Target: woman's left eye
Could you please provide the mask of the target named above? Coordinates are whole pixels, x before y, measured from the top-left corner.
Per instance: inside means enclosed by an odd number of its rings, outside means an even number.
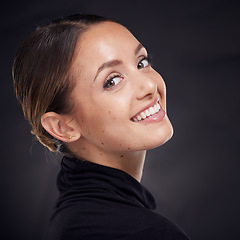
[[[106,88],[110,88],[115,86],[121,82],[123,78],[122,77],[121,75],[116,75],[112,77],[111,77],[104,83],[103,87]]]
[[[150,64],[149,58],[148,57],[144,57],[144,58],[140,60],[137,66],[137,67],[139,70],[146,67]]]

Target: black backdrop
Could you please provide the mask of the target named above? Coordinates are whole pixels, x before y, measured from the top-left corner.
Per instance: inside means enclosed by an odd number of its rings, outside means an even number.
[[[114,18],[126,25],[147,48],[153,56],[154,67],[161,73],[166,82],[168,90],[168,113],[175,129],[175,134],[171,141],[159,148],[148,152],[142,183],[154,194],[158,205],[157,211],[179,224],[193,240],[232,239],[240,239],[239,227],[240,201],[239,177],[240,109],[239,87],[240,63],[240,9],[237,1],[156,1],[150,0],[140,1],[86,1],[76,0],[68,1],[58,0],[46,1],[27,0],[23,1],[7,1],[1,8],[0,22],[1,30],[1,102],[1,159],[0,164],[1,210],[0,239],[39,240],[46,225],[56,196],[55,178],[59,169],[59,157],[49,153],[33,139],[29,131],[29,125],[25,120],[16,102],[12,86],[11,67],[18,45],[36,26],[51,18],[72,14],[77,12],[98,14]]]

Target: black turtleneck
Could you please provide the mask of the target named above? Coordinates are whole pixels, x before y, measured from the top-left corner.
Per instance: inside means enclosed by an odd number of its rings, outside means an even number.
[[[44,240],[113,240],[117,239],[134,240],[188,240],[188,237],[174,224],[165,218],[151,211],[156,207],[154,199],[150,193],[135,179],[126,173],[120,170],[77,159],[73,159],[64,157],[62,161],[62,167],[59,173],[57,183],[60,194],[58,199],[47,231]]]

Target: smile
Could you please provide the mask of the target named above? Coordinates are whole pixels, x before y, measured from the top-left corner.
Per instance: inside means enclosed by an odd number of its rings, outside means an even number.
[[[157,101],[154,106],[152,106],[145,110],[141,112],[136,116],[131,119],[135,122],[137,122],[143,120],[147,118],[149,118],[159,112],[161,108],[159,102]]]

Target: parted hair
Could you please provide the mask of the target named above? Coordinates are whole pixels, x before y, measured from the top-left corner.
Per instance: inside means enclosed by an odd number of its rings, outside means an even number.
[[[12,72],[13,77],[13,81],[17,99],[23,111],[25,117],[30,123],[32,128],[31,133],[36,136],[39,141],[51,151],[57,151],[67,155],[69,151],[64,143],[50,135],[43,127],[41,123],[41,118],[44,113],[52,111],[61,114],[66,114],[72,112],[74,104],[71,101],[70,95],[75,85],[74,80],[71,74],[70,69],[76,45],[78,40],[84,32],[88,30],[92,25],[107,21],[115,22],[114,20],[95,15],[80,14],[76,14],[63,18],[55,19],[49,23],[39,27],[33,32],[23,41],[18,50],[14,60]]]

